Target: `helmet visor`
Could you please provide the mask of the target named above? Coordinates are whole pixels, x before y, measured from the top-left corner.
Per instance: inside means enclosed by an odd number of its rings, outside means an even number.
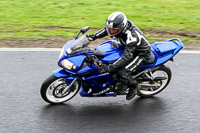
[[[107,26],[107,33],[108,31],[110,35],[114,35],[118,33],[119,29],[117,28],[108,28]]]

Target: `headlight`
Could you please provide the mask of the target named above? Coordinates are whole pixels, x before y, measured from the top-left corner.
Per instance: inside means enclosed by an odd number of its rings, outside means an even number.
[[[65,59],[60,62],[60,66],[65,68],[69,70],[72,70],[73,68],[73,70],[77,68],[78,67],[71,62],[66,59]]]

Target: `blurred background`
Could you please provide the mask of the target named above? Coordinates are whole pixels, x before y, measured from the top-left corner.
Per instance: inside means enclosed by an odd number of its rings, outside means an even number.
[[[79,28],[86,26],[90,26],[91,28],[88,34],[94,33],[105,26],[106,19],[113,11],[121,11],[143,31],[149,41],[150,42],[161,41],[173,38],[179,38],[185,43],[185,48],[190,49],[200,50],[200,4],[200,0],[139,0],[119,0],[115,1],[101,0],[53,0],[49,1],[43,0],[0,0],[0,47],[62,47],[65,42],[73,38],[79,30]],[[101,41],[103,41],[110,39],[106,38]],[[97,41],[96,44],[101,43]]]

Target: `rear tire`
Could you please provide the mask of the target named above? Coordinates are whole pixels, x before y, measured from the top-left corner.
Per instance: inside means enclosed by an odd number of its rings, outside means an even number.
[[[150,81],[144,81],[140,83],[139,84],[140,87],[138,89],[137,95],[143,97],[151,97],[159,93],[165,89],[169,83],[171,79],[171,75],[172,76],[170,68],[164,65],[154,68],[152,68],[152,72],[155,78],[156,76],[158,77],[162,77],[167,78],[167,79],[155,81],[155,83],[150,83]],[[162,75],[157,75],[160,74]]]
[[[68,85],[66,83],[66,79],[64,78],[58,78],[53,75],[52,75],[46,79],[43,83],[40,90],[41,98],[42,96],[43,100],[49,103],[54,104],[60,104],[65,102],[71,99],[78,93],[80,86],[79,82],[77,80],[74,84],[69,91],[68,91],[64,94],[62,94],[62,93],[64,89],[68,89]]]

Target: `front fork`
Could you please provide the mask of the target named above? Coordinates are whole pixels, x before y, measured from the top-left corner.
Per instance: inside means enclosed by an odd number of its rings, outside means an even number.
[[[53,75],[57,77],[58,78],[65,78],[66,80],[66,84],[69,86],[67,87],[63,90],[63,94],[64,94],[68,91],[73,91],[72,88],[72,87],[74,84],[75,83],[78,81],[78,77],[74,77],[73,75],[68,73],[63,69],[58,69],[54,71],[53,70]]]
[[[71,92],[72,91],[73,92],[75,90],[72,90],[72,87],[74,84],[78,79],[79,78],[75,77],[68,87],[65,88],[62,93],[64,94],[68,91]]]

